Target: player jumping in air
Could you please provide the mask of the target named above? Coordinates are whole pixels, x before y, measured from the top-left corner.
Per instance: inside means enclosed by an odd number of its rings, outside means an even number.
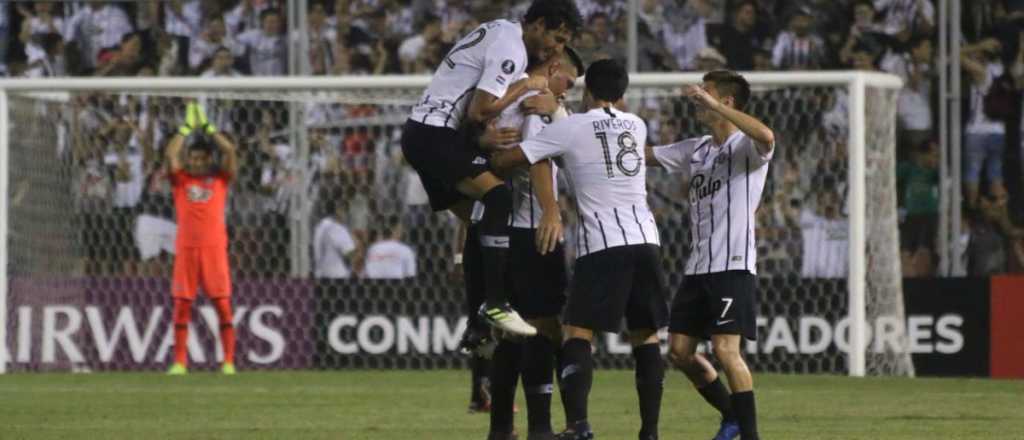
[[[473,142],[459,135],[459,127],[464,124],[481,124],[497,116],[507,107],[530,90],[547,90],[547,78],[539,77],[517,80],[525,71],[528,61],[541,62],[562,53],[564,45],[572,38],[582,20],[573,0],[535,0],[526,13],[523,23],[501,20],[484,23],[461,39],[440,64],[422,98],[415,106],[403,129],[401,143],[404,156],[420,177],[434,210],[450,210],[464,221],[468,220],[473,200],[481,200],[487,209],[479,224],[482,260],[486,282],[486,302],[480,313],[487,322],[504,331],[529,336],[536,334],[536,329],[525,322],[510,306],[504,280],[509,242],[507,223],[512,203],[512,195],[507,186],[489,170],[488,161]],[[526,102],[527,107],[535,106],[544,100],[553,101],[552,93],[544,93]]]
[[[568,429],[555,438],[565,440],[586,440],[595,438],[588,420],[587,403],[593,379],[592,341],[595,332],[619,332],[625,317],[636,366],[636,381],[641,419],[640,440],[657,439],[664,371],[656,330],[667,323],[668,313],[658,231],[647,201],[644,155],[648,127],[638,116],[614,108],[627,90],[629,79],[624,67],[612,60],[601,60],[592,64],[586,72],[583,102],[587,111],[553,123],[518,147],[496,153],[492,160],[497,168],[527,162],[531,164],[531,182],[543,212],[536,234],[537,246],[542,255],[554,250],[562,237],[561,215],[554,196],[549,159],[557,157],[576,194],[579,229],[575,273],[564,313],[563,340],[560,368]]]
[[[220,323],[220,335],[224,356],[221,372],[225,374],[235,374],[236,370],[234,365],[235,337],[230,299],[231,285],[228,257],[228,241],[224,216],[229,186],[237,171],[237,147],[207,120],[204,110],[197,104],[191,103],[187,105],[185,122],[169,142],[166,151],[178,225],[172,283],[174,335],[174,362],[167,373],[174,375],[187,374],[187,353],[188,327],[191,320],[191,312],[197,289],[201,287],[215,307]],[[183,164],[181,155],[187,137],[194,132],[204,133],[187,149],[187,158]],[[214,161],[214,146],[209,143],[211,139],[220,155],[219,167]]]
[[[550,410],[556,350],[562,339],[558,317],[564,304],[567,275],[565,255],[560,242],[553,251],[543,255],[539,253],[535,244],[536,229],[541,221],[542,208],[533,190],[528,166],[511,170],[497,170],[502,176],[508,176],[508,184],[513,193],[513,212],[510,220],[509,287],[511,291],[511,303],[531,325],[537,328],[539,334],[525,339],[503,334],[494,350],[490,379],[492,403],[489,440],[503,440],[513,438],[513,406],[517,379],[521,374],[526,398],[529,430],[527,440],[549,440],[554,438]],[[550,91],[562,99],[584,69],[582,61],[573,49],[566,47],[564,55],[554,57],[544,64],[530,65],[529,76],[547,76]],[[535,136],[552,122],[569,116],[562,106],[550,116],[525,115],[518,103],[505,109],[495,123],[498,128],[514,127],[526,140]],[[518,143],[498,146],[505,149]],[[553,173],[551,186],[556,187]],[[552,171],[557,173],[557,167],[552,164]]]
[[[665,146],[649,148],[645,152],[650,166],[661,165],[669,171],[682,174],[684,182],[688,182],[692,247],[685,269],[685,280],[673,302],[670,323],[670,357],[675,366],[682,370],[706,401],[720,412],[723,420],[714,440],[730,440],[740,435],[743,440],[758,440],[752,376],[742,356],[742,337],[756,341],[756,261],[755,220],[770,161],[774,153],[774,132],[765,124],[742,111],[750,96],[750,86],[742,76],[730,71],[719,70],[708,73],[703,77],[703,86],[689,86],[685,94],[698,106],[697,119],[710,130],[711,134]],[[698,344],[707,338],[712,341],[714,354],[723,365],[732,393],[726,389],[713,366],[697,352]]]

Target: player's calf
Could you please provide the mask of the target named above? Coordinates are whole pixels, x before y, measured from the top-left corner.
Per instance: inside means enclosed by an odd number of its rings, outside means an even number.
[[[733,391],[730,397],[730,405],[739,427],[741,438],[745,440],[759,438],[757,428],[755,399],[754,395],[752,377],[740,351],[740,335],[714,335],[713,339],[715,355],[723,365]]]

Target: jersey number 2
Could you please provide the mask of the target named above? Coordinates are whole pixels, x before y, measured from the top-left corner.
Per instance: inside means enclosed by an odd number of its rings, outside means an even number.
[[[446,57],[445,62],[448,66],[448,67],[453,69],[456,67],[456,63],[452,59],[454,54],[459,51],[471,48],[483,41],[486,36],[486,28],[480,27],[468,35],[462,40],[466,42],[452,49]]]
[[[632,133],[627,131],[621,133],[617,139],[619,151],[614,160],[614,164],[624,176],[634,176],[638,174],[641,166],[643,166],[640,155],[637,151],[637,143]],[[596,132],[595,135],[600,141],[602,146],[606,168],[608,178],[614,178],[613,165],[608,139],[607,132]],[[635,161],[635,165],[631,169],[625,160],[627,155],[631,156]]]

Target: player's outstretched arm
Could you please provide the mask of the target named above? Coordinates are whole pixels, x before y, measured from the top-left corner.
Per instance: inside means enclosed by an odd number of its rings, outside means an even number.
[[[198,117],[196,113],[197,106],[193,101],[186,105],[185,120],[171,139],[165,150],[165,156],[169,173],[173,175],[178,172],[183,168],[181,152],[185,143],[186,137],[190,135],[198,125]]]
[[[691,85],[686,90],[686,95],[697,104],[717,113],[729,121],[745,134],[755,141],[756,147],[761,154],[769,154],[774,146],[774,132],[766,125],[756,118],[739,110],[723,104],[712,96],[704,89],[695,85]]]
[[[216,126],[208,120],[205,109],[197,104],[190,104],[195,112],[197,127],[202,129],[212,138],[220,153],[221,157],[220,169],[222,174],[230,180],[234,178],[237,174],[238,163],[237,154],[237,147],[230,139],[218,130]]]
[[[654,153],[653,147],[649,145],[646,145],[644,150],[645,154],[644,161],[647,167],[658,167],[662,165]]]
[[[544,255],[553,251],[562,238],[562,222],[560,208],[557,202],[553,180],[553,171],[550,158],[531,165],[530,170],[530,177],[534,192],[542,209],[542,217],[536,233],[536,243],[539,254]]]
[[[520,147],[517,146],[510,149],[500,150],[493,153],[490,161],[491,167],[494,171],[500,175],[506,175],[512,170],[519,167],[529,165],[529,161]]]
[[[535,76],[515,81],[508,89],[504,95],[500,98],[482,90],[478,89],[474,92],[469,108],[468,113],[470,120],[477,124],[481,124],[500,115],[503,110],[515,102],[526,93],[530,91],[547,89],[547,77]]]

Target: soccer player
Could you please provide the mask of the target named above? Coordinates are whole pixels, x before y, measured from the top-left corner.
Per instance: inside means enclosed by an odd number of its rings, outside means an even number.
[[[755,216],[761,197],[770,161],[774,153],[774,133],[768,126],[742,111],[750,96],[750,86],[743,76],[730,71],[718,70],[705,74],[702,86],[689,86],[685,94],[698,106],[697,119],[708,128],[711,134],[665,146],[649,148],[645,152],[650,166],[661,165],[669,171],[682,174],[684,182],[689,182],[690,223],[693,240],[691,252],[686,264],[684,282],[673,301],[670,322],[670,359],[687,376],[707,402],[718,410],[723,418],[716,440],[730,440],[740,435],[743,440],[758,440],[752,377],[741,353],[742,338],[756,340],[756,267]],[[723,365],[732,393],[726,389],[712,365],[696,351],[700,342],[706,339],[712,340],[714,354]]]
[[[231,289],[227,249],[228,241],[224,213],[230,184],[237,172],[237,147],[207,120],[204,109],[194,103],[188,103],[185,121],[167,145],[166,154],[178,225],[172,283],[174,335],[174,362],[167,373],[174,375],[187,374],[187,344],[192,305],[198,288],[202,288],[215,307],[220,323],[220,335],[224,356],[221,372],[230,375],[234,373],[235,336],[230,299]],[[206,134],[188,147],[187,160],[183,163],[181,155],[187,136],[196,131]],[[220,156],[219,166],[214,161],[214,145],[209,144],[211,138]]]
[[[529,161],[532,184],[543,212],[536,233],[536,245],[543,256],[555,249],[562,236],[561,216],[554,195],[549,159],[557,157],[575,190],[580,228],[575,273],[563,317],[563,344],[561,349],[560,382],[563,388],[568,429],[555,438],[565,440],[594,439],[587,415],[588,398],[593,379],[592,341],[595,331],[618,332],[625,317],[636,366],[636,380],[641,418],[640,440],[656,439],[664,372],[656,331],[667,323],[668,314],[657,227],[647,202],[644,156],[647,126],[638,116],[614,108],[613,104],[621,99],[628,87],[629,77],[622,65],[612,60],[600,60],[587,68],[583,101],[586,111],[553,123],[518,147],[496,153],[491,162],[498,168]]]
[[[420,176],[434,211],[450,210],[464,221],[468,220],[473,200],[481,200],[486,208],[479,227],[487,299],[480,313],[488,323],[510,333],[531,336],[537,332],[509,306],[504,282],[509,240],[507,224],[513,197],[506,185],[488,169],[488,161],[471,141],[459,136],[458,130],[462,124],[480,124],[499,115],[502,110],[531,90],[547,89],[547,80],[544,76],[516,81],[525,70],[529,58],[541,63],[560,52],[579,27],[582,20],[573,0],[535,0],[525,15],[523,23],[501,20],[484,23],[459,41],[438,67],[422,98],[415,106],[403,129],[401,143],[404,157]],[[534,106],[543,99],[554,100],[549,92],[528,103]]]
[[[499,174],[508,176],[508,183],[513,193],[513,212],[508,221],[510,226],[509,287],[512,293],[511,304],[529,324],[537,328],[539,334],[525,339],[510,335],[502,335],[494,351],[490,380],[492,402],[489,440],[512,438],[515,390],[517,381],[521,374],[527,403],[528,427],[528,440],[553,440],[550,409],[556,349],[562,339],[558,316],[564,304],[567,281],[567,269],[561,243],[556,244],[554,251],[543,255],[539,253],[535,244],[536,227],[540,224],[542,209],[533,190],[528,167],[524,165],[510,170],[498,169]],[[551,58],[547,63],[532,65],[526,76],[547,76],[550,92],[562,99],[584,69],[582,61],[574,49],[566,47],[563,55]],[[511,127],[520,130],[523,139],[529,139],[541,132],[550,122],[567,117],[567,111],[561,106],[550,116],[526,115],[518,102],[504,110],[494,125],[499,128]],[[551,186],[555,187],[557,167],[552,164]],[[516,144],[498,146],[506,149]],[[526,94],[520,101],[532,95]]]

